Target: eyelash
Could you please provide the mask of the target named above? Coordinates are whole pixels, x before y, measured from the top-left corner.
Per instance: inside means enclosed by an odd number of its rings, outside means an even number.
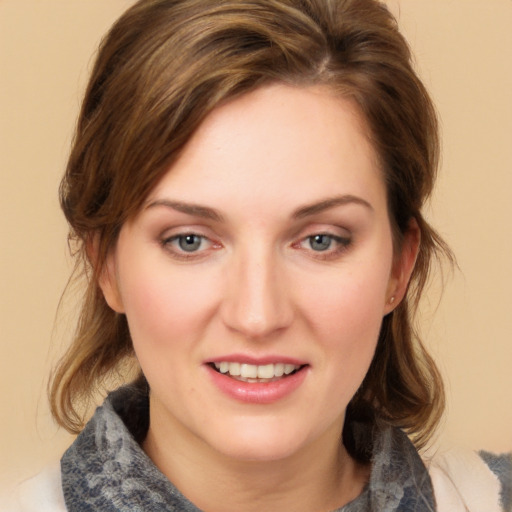
[[[314,252],[316,259],[325,260],[331,260],[335,259],[347,250],[352,243],[352,239],[349,237],[344,237],[332,234],[330,233],[318,232],[301,239],[296,245],[299,248],[303,248],[304,244],[310,243],[310,247],[303,250]],[[311,247],[311,244],[316,237],[327,237],[329,240],[329,246],[324,250],[316,250]],[[334,249],[332,247],[334,243]]]
[[[206,251],[210,248],[216,249],[221,247],[221,244],[214,242],[204,235],[192,232],[186,232],[163,238],[160,242],[163,248],[167,250],[171,254],[173,258],[183,261],[188,261],[201,258],[206,256]],[[335,259],[348,249],[352,242],[351,237],[344,237],[324,232],[319,232],[307,236],[292,244],[293,248],[299,249],[313,253],[315,259],[324,260],[331,260]],[[182,247],[180,242],[184,242],[187,237],[194,237],[199,240],[199,245],[196,250],[188,251]],[[323,250],[315,250],[311,245],[317,237],[327,237],[329,245]],[[208,243],[208,248],[201,249],[202,245]],[[303,246],[310,243],[309,249]]]
[[[216,244],[205,236],[192,232],[185,233],[181,233],[161,239],[161,244],[164,249],[168,250],[175,259],[186,261],[199,258],[205,255],[206,249],[197,251],[199,250],[188,251],[179,246],[181,241],[185,240],[188,237],[194,237],[200,239],[198,250],[204,243],[208,243],[210,247],[214,247],[215,248],[220,247],[220,244]],[[175,246],[176,243],[178,247]]]

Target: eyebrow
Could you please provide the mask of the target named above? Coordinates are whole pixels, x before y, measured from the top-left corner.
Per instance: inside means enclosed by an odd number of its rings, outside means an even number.
[[[294,211],[292,217],[299,219],[322,212],[329,209],[348,204],[357,204],[367,208],[373,212],[374,210],[373,206],[367,201],[357,196],[348,194],[330,198],[301,207]]]
[[[372,205],[367,201],[357,196],[348,194],[325,199],[308,205],[300,207],[293,212],[292,218],[299,219],[319,213],[340,206],[351,204],[358,204],[374,212]],[[147,209],[161,206],[173,209],[180,212],[188,215],[201,217],[218,222],[223,222],[224,218],[220,212],[212,208],[192,203],[188,203],[166,199],[162,199],[153,201],[147,205]]]
[[[160,200],[156,200],[147,205],[147,209],[160,206],[167,207],[188,215],[200,217],[212,220],[218,222],[223,222],[224,218],[218,211],[212,208],[195,204],[165,199]]]

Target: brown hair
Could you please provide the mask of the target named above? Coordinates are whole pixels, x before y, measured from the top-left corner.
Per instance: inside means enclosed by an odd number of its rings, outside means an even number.
[[[353,417],[370,408],[375,422],[384,421],[406,429],[420,446],[430,436],[441,415],[444,405],[443,387],[438,370],[413,330],[412,318],[435,256],[451,253],[423,218],[420,210],[433,188],[438,162],[438,137],[435,111],[425,89],[412,68],[410,51],[387,7],[374,0],[140,0],[119,19],[102,42],[83,103],[67,168],[60,190],[62,208],[70,225],[70,239],[77,253],[77,271],[85,272],[88,284],[74,341],[56,369],[50,388],[51,409],[58,422],[70,431],[79,432],[84,422],[77,405],[92,395],[99,383],[128,361],[135,363],[126,318],[109,309],[98,286],[98,276],[124,222],[137,213],[145,199],[205,117],[221,103],[274,81],[298,86],[323,85],[354,101],[364,116],[386,180],[390,217],[397,247],[412,218],[416,219],[421,232],[421,246],[407,294],[395,311],[384,318],[376,354],[362,386],[350,404],[349,412]],[[97,261],[88,260],[87,247],[97,242]]]

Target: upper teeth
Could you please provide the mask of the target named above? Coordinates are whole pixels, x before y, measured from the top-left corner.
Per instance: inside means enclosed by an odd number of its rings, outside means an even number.
[[[262,365],[256,365],[234,362],[222,362],[218,363],[214,363],[215,367],[222,373],[228,373],[232,376],[239,376],[245,378],[251,378],[270,379],[276,377],[280,377],[284,374],[287,375],[300,368],[300,366],[282,363]]]

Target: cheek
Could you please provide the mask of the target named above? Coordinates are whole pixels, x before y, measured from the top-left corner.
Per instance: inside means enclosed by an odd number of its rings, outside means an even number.
[[[168,265],[149,264],[143,265],[134,264],[128,267],[130,271],[124,272],[123,286],[121,293],[133,341],[136,349],[142,345],[155,347],[161,350],[176,347],[176,341],[187,345],[195,340],[195,334],[200,327],[207,322],[215,309],[215,298],[211,291],[216,289],[213,277],[201,276],[182,269],[169,269]]]
[[[356,293],[352,294],[347,286],[337,303],[324,304],[323,311],[319,313],[317,318],[320,322],[319,329],[327,349],[332,355],[333,368],[336,373],[339,369],[348,380],[363,378],[369,366],[375,350],[382,322],[382,302],[375,299],[375,294],[364,294],[359,287],[355,287]],[[354,386],[359,387],[357,381]]]
[[[332,392],[337,395],[342,394],[342,401],[349,401],[358,388],[367,372],[375,351],[381,326],[390,266],[387,262],[375,264],[373,259],[373,265],[354,266],[351,271],[332,276],[329,282],[324,282],[324,286],[315,288],[315,292],[308,297],[308,322],[330,357],[325,363],[325,371],[330,375]]]
[[[328,337],[341,335],[342,337],[375,330],[375,325],[380,325],[382,319],[389,273],[387,265],[377,266],[362,265],[358,268],[355,268],[346,273],[342,271],[331,276],[322,283],[316,280],[315,286],[307,287],[314,292],[308,294],[307,300],[310,320],[327,333]]]

